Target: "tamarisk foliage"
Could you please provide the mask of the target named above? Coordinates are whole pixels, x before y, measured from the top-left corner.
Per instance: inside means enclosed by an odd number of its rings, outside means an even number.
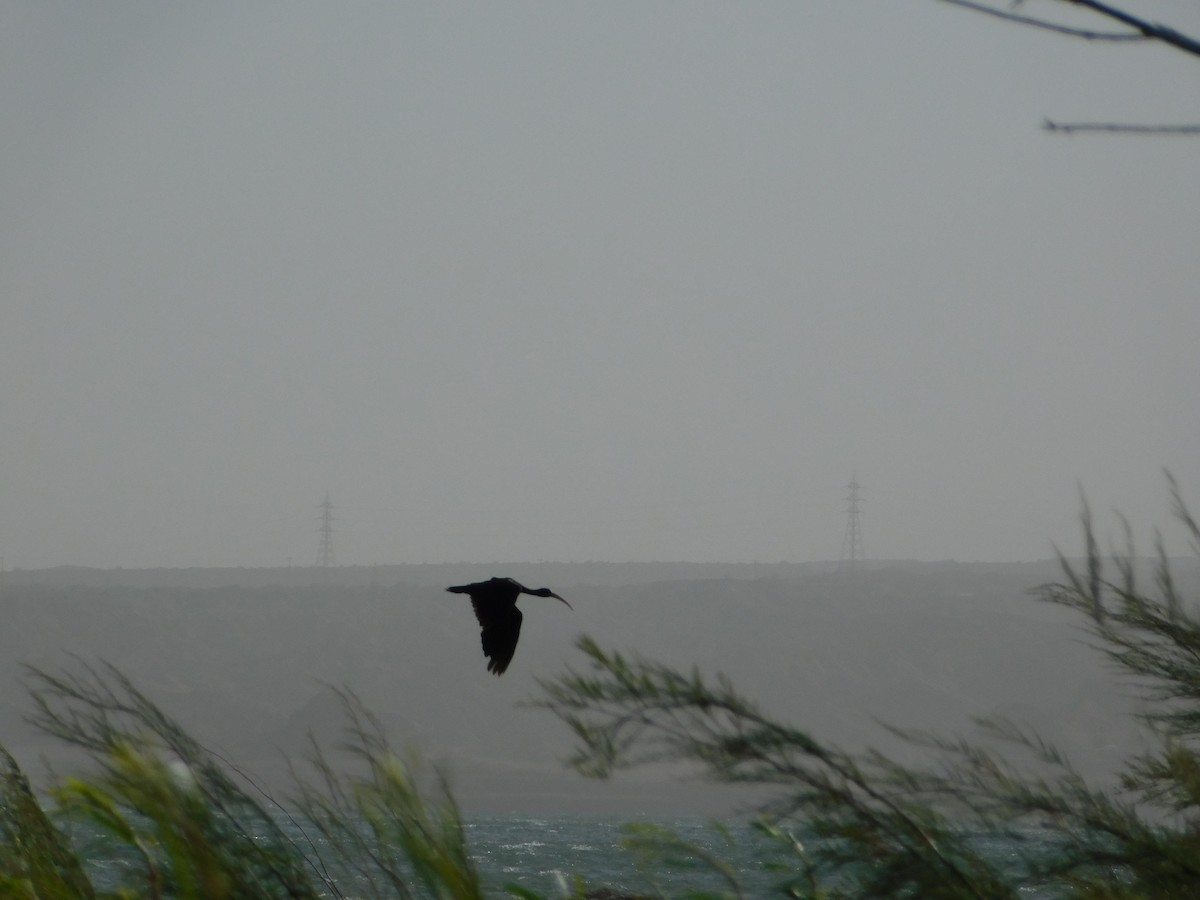
[[[446,898],[480,900],[483,887],[469,853],[459,810],[442,782],[432,796],[421,789],[419,766],[391,751],[379,722],[349,690],[339,693],[348,722],[345,747],[359,775],[338,774],[314,740],[309,761],[318,777],[307,782],[293,769],[297,796],[282,806],[259,790],[249,778],[193,738],[115,668],[80,665],[77,672],[61,674],[29,669],[36,712],[30,720],[46,733],[85,751],[92,764],[90,774],[68,778],[52,787],[53,819],[42,809],[16,763],[0,747],[0,895],[28,900],[110,900],[132,898],[207,900],[353,898]],[[121,861],[106,867],[110,883],[100,888],[89,877],[88,853],[68,833],[81,822],[87,825],[103,859]]]
[[[687,763],[712,780],[767,787],[761,833],[790,850],[794,871],[779,884],[783,895],[814,898],[1017,898],[1032,887],[1055,896],[1085,898],[1180,898],[1200,895],[1200,760],[1195,739],[1200,731],[1200,619],[1177,590],[1161,537],[1150,593],[1138,583],[1132,540],[1106,560],[1085,505],[1083,520],[1086,555],[1081,565],[1061,557],[1064,580],[1036,590],[1039,599],[1080,611],[1098,645],[1122,668],[1145,684],[1149,709],[1144,722],[1154,749],[1127,761],[1117,790],[1092,787],[1051,744],[1007,721],[980,722],[993,740],[989,744],[893,730],[927,751],[923,765],[903,764],[879,752],[850,753],[770,716],[719,675],[715,679],[604,649],[587,636],[577,642],[589,665],[543,683],[535,704],[551,711],[573,730],[577,746],[568,763],[583,774],[604,778],[620,769],[656,762]],[[1171,481],[1174,511],[1199,555],[1200,532]],[[1002,838],[1018,852],[1003,860],[984,851],[985,837]]]

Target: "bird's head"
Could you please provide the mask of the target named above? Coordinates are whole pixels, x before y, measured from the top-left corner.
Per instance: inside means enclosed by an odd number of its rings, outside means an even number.
[[[563,598],[549,589],[544,587],[535,589],[527,590],[525,592],[533,596],[546,597],[552,597],[561,601],[570,608],[574,608]]]

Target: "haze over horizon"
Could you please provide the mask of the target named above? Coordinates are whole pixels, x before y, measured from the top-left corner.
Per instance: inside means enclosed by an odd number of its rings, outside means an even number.
[[[1081,488],[1105,530],[1120,535],[1111,509],[1127,514],[1145,552],[1158,525],[1175,553],[1164,467],[1200,509],[1199,138],[1055,137],[1041,120],[1195,121],[1196,62],[1162,47],[1107,47],[1036,32],[935,2],[803,4],[333,5],[314,2],[81,5],[55,1],[9,5],[0,34],[0,110],[7,142],[0,164],[0,556],[7,568],[309,566],[316,557],[321,499],[333,499],[338,564],[524,560],[814,561],[839,557],[850,476],[862,482],[865,552],[875,559],[1025,561],[1077,550]],[[1200,6],[1178,0],[1126,4],[1191,34],[1200,33]]]

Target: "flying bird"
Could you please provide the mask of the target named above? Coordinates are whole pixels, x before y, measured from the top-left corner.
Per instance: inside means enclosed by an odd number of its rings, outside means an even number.
[[[556,598],[571,608],[565,599],[547,588],[528,589],[511,578],[500,578],[494,577],[489,580],[471,584],[447,587],[449,592],[469,595],[475,615],[481,627],[483,653],[489,659],[488,670],[499,676],[506,670],[515,652],[523,617],[516,604],[519,595],[523,593],[535,596]]]

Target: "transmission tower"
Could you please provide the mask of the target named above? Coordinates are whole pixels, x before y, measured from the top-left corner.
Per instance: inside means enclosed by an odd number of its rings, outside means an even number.
[[[860,508],[861,498],[859,492],[861,488],[855,475],[847,486],[847,519],[838,568],[839,572],[853,573],[856,569],[859,561],[865,558],[863,547],[861,524],[862,512]]]
[[[320,539],[319,548],[317,556],[317,566],[324,568],[336,565],[333,546],[333,511],[334,507],[327,492],[320,508],[321,512],[319,529]]]

